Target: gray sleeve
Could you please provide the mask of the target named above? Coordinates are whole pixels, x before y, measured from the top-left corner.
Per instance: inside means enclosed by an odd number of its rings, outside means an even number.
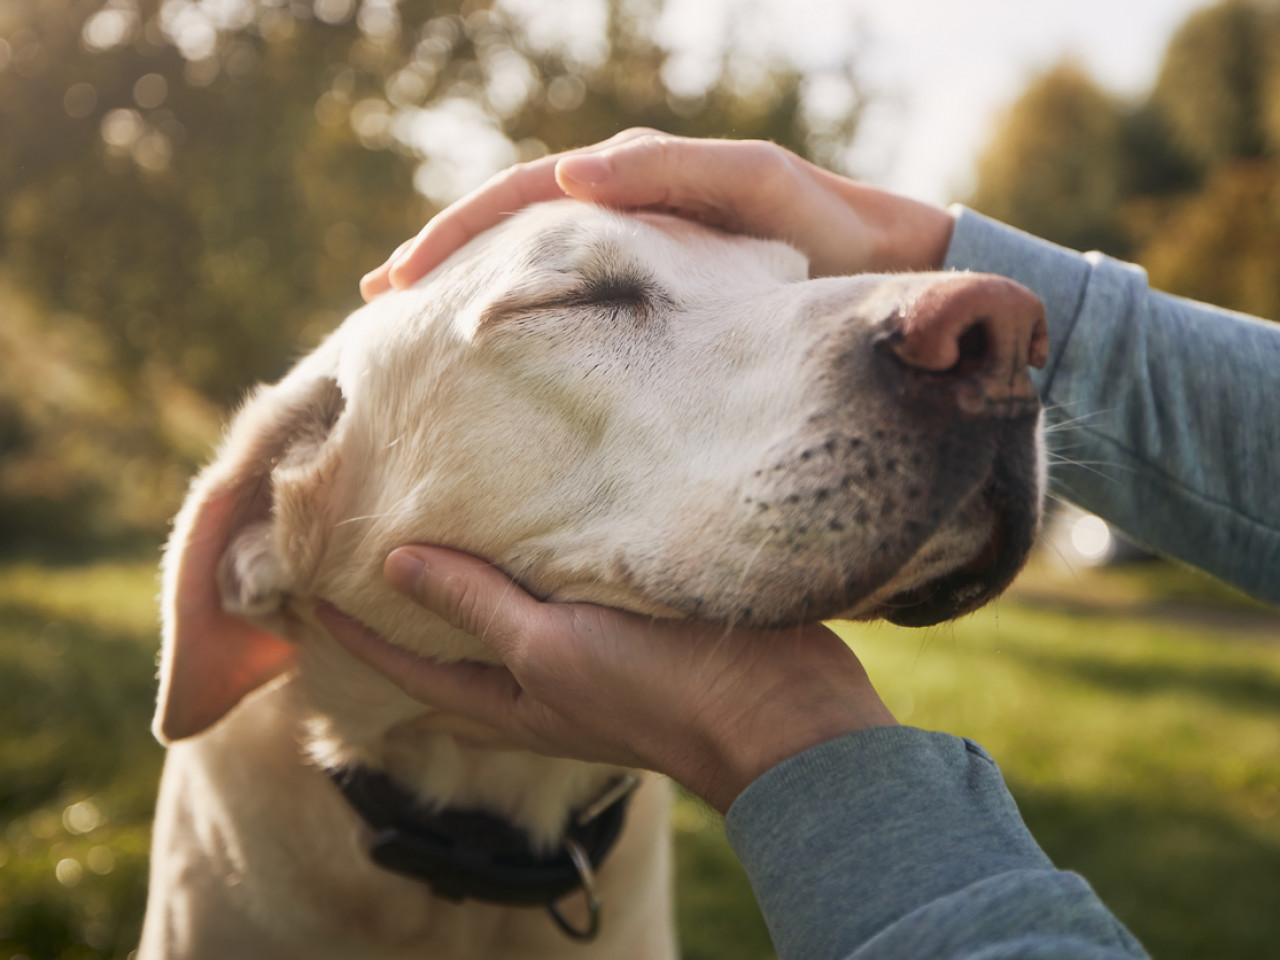
[[[781,960],[869,960],[873,958],[934,957],[950,960],[1067,960],[1118,960],[1145,956],[1141,947],[1078,875],[1056,870],[1028,832],[993,760],[972,741],[907,727],[887,727],[857,732],[814,748],[773,768],[743,791],[725,817],[728,841],[745,867]]]
[[[1051,490],[1107,520],[1143,545],[1201,568],[1262,599],[1280,604],[1280,325],[1149,290],[1143,270],[1097,254],[1080,255],[959,208],[946,268],[996,273],[1021,282],[1040,296],[1048,310],[1050,362],[1035,378],[1045,404],[1049,438]]]

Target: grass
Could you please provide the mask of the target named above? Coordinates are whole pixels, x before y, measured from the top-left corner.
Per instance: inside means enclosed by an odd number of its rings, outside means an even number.
[[[137,944],[145,895],[149,825],[163,752],[147,733],[155,690],[155,563],[101,563],[86,567],[51,568],[21,563],[0,568],[0,958],[126,957]]]
[[[973,737],[995,754],[1034,833],[1057,864],[1082,872],[1157,958],[1274,957],[1280,925],[1274,906],[1280,894],[1280,619],[1158,563],[1106,575],[1090,571],[1066,578],[1044,565],[1031,571],[1002,602],[958,623],[915,632],[886,626],[840,626],[902,722]],[[62,566],[10,563],[0,567],[0,959],[126,957],[136,944],[144,896],[148,825],[162,754],[147,732],[152,703],[156,637],[154,564],[149,561]],[[724,843],[719,820],[693,799],[681,798],[676,814],[679,922],[687,960],[770,958],[772,949],[743,874]]]

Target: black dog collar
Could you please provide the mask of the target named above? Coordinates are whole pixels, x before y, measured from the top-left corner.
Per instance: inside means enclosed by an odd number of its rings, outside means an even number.
[[[437,896],[456,901],[471,899],[498,904],[546,907],[558,926],[573,939],[592,940],[598,931],[600,908],[594,889],[594,873],[619,836],[638,777],[630,773],[612,781],[596,799],[571,815],[559,850],[544,854],[535,851],[527,833],[500,817],[482,811],[451,808],[432,812],[384,773],[363,767],[329,771],[329,777],[374,832],[368,853],[383,868],[426,882]],[[587,900],[590,917],[586,929],[575,928],[564,919],[555,901],[580,888]]]

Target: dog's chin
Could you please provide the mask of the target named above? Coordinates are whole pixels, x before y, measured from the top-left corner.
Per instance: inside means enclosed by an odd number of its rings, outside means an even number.
[[[993,510],[989,533],[979,541],[980,546],[968,559],[953,568],[931,576],[925,582],[893,593],[876,604],[871,616],[900,626],[923,627],[954,619],[978,609],[997,597],[1009,586],[1025,564],[1039,528],[1039,507],[1035,501],[1023,497],[1020,502],[1010,503],[1000,484],[994,482],[983,491],[982,498]]]
[[[793,609],[755,610],[743,625],[759,627],[789,627],[830,619],[885,620],[904,627],[925,627],[952,620],[981,608],[1005,591],[1024,566],[1039,529],[1040,512],[1038,488],[1008,479],[1021,471],[1009,471],[1007,463],[998,461],[993,473],[955,520],[960,529],[942,529],[920,547],[914,558],[872,590],[865,581],[855,578],[830,591],[824,601],[812,593],[806,595],[803,604]]]
[[[1017,555],[1000,550],[1000,545],[1006,537],[1001,523],[991,539],[971,562],[951,572],[932,579],[920,586],[894,594],[876,605],[874,616],[900,626],[925,627],[957,618],[980,608],[995,598],[1008,587],[1025,561],[1025,554]]]
[[[789,589],[781,577],[773,583],[756,583],[748,595],[723,597],[721,605],[713,606],[703,601],[686,602],[685,597],[663,597],[664,616],[718,623],[724,626],[766,630],[794,628],[828,620],[885,620],[903,627],[927,627],[971,613],[996,598],[1010,585],[1025,563],[1038,531],[1039,511],[1033,499],[1017,507],[1005,507],[987,515],[987,523],[966,540],[974,546],[948,550],[954,562],[933,559],[923,566],[910,561],[892,575],[876,581],[833,577],[824,588],[810,580],[792,583]],[[931,540],[919,552],[927,552]]]

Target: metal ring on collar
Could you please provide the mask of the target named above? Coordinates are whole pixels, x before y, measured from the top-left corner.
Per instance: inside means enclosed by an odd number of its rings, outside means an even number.
[[[586,902],[588,913],[587,925],[581,929],[572,925],[562,914],[556,902],[547,903],[547,910],[559,928],[569,937],[580,942],[589,942],[594,940],[598,934],[600,926],[601,905],[596,895],[595,876],[587,852],[574,840],[566,836],[562,841],[580,877],[582,892]]]

